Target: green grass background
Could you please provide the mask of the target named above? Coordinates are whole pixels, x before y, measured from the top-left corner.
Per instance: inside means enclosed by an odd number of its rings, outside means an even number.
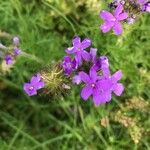
[[[99,122],[102,118],[110,114],[115,110],[119,108],[119,105],[134,96],[142,96],[147,102],[150,98],[150,82],[141,75],[140,70],[145,70],[148,76],[150,67],[150,14],[144,14],[131,26],[125,25],[123,35],[118,37],[111,32],[104,34],[99,31],[99,25],[103,22],[99,17],[98,10],[87,7],[84,0],[15,0],[0,0],[0,29],[13,35],[18,35],[21,39],[21,48],[24,52],[29,53],[32,57],[22,57],[18,58],[9,75],[4,76],[0,76],[0,78],[7,87],[6,89],[0,91],[0,150],[128,150],[150,150],[150,145],[149,136],[143,136],[139,144],[134,144],[129,135],[126,128],[119,124],[111,124],[106,128],[102,127]],[[122,69],[124,75],[122,81],[125,86],[125,91],[121,97],[114,97],[110,103],[95,108],[90,99],[86,103],[81,100],[78,88],[74,88],[68,96],[63,98],[52,99],[50,96],[48,101],[41,97],[35,97],[31,98],[26,96],[22,89],[23,83],[28,81],[32,75],[43,67],[55,61],[56,62],[64,56],[64,49],[71,45],[71,40],[74,35],[91,38],[93,42],[93,47],[97,47],[99,55],[108,55],[112,73],[119,69]],[[148,129],[150,125],[149,118],[142,118],[143,127]],[[108,1],[99,0],[97,3],[101,9],[106,8]],[[138,112],[134,111],[134,116],[138,117]],[[77,6],[78,1],[82,4]],[[0,39],[2,43],[4,39]]]

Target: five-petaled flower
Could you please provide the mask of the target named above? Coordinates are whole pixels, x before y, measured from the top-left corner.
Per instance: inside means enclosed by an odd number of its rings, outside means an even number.
[[[91,57],[90,58],[90,54],[86,51],[85,52],[86,47],[87,49],[91,44],[92,43],[90,39],[87,38],[85,39],[81,42],[80,36],[79,38],[78,36],[76,37],[72,40],[73,47],[70,47],[65,50],[66,52],[66,53],[70,54],[74,54],[75,55],[75,59],[78,65],[81,65],[82,64],[82,60],[89,61]]]
[[[104,24],[100,26],[100,27],[102,31],[103,32],[105,33],[111,30],[112,28],[114,32],[117,36],[118,35],[122,34],[122,26],[120,22],[121,21],[122,21],[128,18],[128,13],[124,12],[123,11],[123,5],[119,4],[116,9],[115,8],[114,14],[112,14],[109,12],[105,10],[104,10],[100,13],[100,17],[105,21]]]
[[[45,86],[44,82],[43,82],[40,74],[36,74],[38,75],[33,76],[30,81],[30,83],[25,83],[23,88],[26,93],[28,96],[32,96],[37,95],[37,90],[38,90],[44,87]]]
[[[79,74],[81,78],[81,80],[85,83],[85,87],[82,89],[81,94],[82,99],[86,101],[92,94],[93,97],[93,101],[96,106],[97,106],[103,103],[107,103],[106,102],[111,100],[111,87],[110,80],[108,79],[102,78],[104,79],[100,79],[95,70],[96,69],[90,69],[90,71],[89,75],[84,72],[80,72]]]
[[[66,75],[70,75],[72,72],[73,71],[77,68],[76,60],[74,59],[72,60],[69,56],[65,56],[62,64],[65,74]]]

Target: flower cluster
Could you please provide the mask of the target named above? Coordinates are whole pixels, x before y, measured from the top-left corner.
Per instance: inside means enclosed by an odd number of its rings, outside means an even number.
[[[1,54],[0,52],[1,56],[0,54],[1,58],[3,58],[4,59],[7,65],[11,65],[12,64],[14,59],[19,55],[20,55],[21,51],[19,47],[20,43],[20,41],[18,37],[14,37],[12,42],[12,46],[8,47],[7,47],[2,44],[0,44],[0,48],[1,52],[0,50]]]
[[[91,45],[91,40],[86,38],[82,42],[80,38],[81,37],[75,37],[72,41],[73,46],[66,49],[65,52],[71,56],[65,56],[62,64],[64,71],[65,75],[66,75],[72,78],[72,82],[78,84],[83,83],[84,85],[83,89],[81,91],[81,95],[82,99],[86,101],[91,96],[93,97],[93,101],[96,106],[110,101],[112,97],[112,92],[114,92],[117,96],[121,95],[124,89],[123,85],[117,82],[122,78],[122,73],[120,70],[115,73],[112,75],[110,74],[108,58],[106,56],[102,56],[98,58],[96,57],[97,49],[95,48],[90,48],[90,52],[87,52],[85,49],[89,48]],[[72,56],[73,58],[70,57]]]
[[[63,59],[62,61],[56,64],[49,66],[45,69],[36,75],[31,78],[30,83],[25,83],[24,85],[24,89],[25,93],[29,96],[37,95],[37,90],[39,90],[43,88],[43,91],[44,95],[47,94],[51,96],[54,95],[60,95],[60,94],[64,95],[64,91],[66,94],[66,91],[71,89],[71,86],[75,84],[80,85],[78,84],[83,84],[84,87],[81,91],[81,96],[84,101],[89,100],[87,99],[91,96],[93,97],[93,101],[95,105],[96,106],[110,101],[112,97],[112,92],[114,92],[117,96],[121,95],[124,89],[123,85],[117,82],[122,78],[122,73],[120,70],[115,73],[112,75],[110,74],[108,58],[105,56],[97,57],[97,49],[95,48],[88,48],[91,46],[92,42],[89,38],[85,38],[82,42],[80,37],[76,36],[72,41],[73,46],[66,49],[65,51],[67,54]],[[88,53],[87,49],[91,49]]]
[[[144,12],[150,12],[150,2],[149,2],[146,0],[113,0],[113,2],[109,4],[109,8],[110,8],[112,12],[111,12],[104,10],[100,12],[100,17],[104,20],[104,24],[100,26],[100,30],[101,29],[103,33],[109,32],[112,28],[116,35],[118,35],[122,34],[122,27],[121,22],[127,22],[129,24],[133,24],[135,20],[138,16]]]

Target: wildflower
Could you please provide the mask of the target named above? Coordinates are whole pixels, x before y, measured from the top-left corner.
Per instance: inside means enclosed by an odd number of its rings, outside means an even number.
[[[19,46],[20,42],[19,38],[17,37],[13,37],[13,43],[15,46]]]
[[[62,63],[64,71],[66,75],[70,75],[72,72],[72,71],[76,69],[77,67],[75,59],[71,60],[72,59],[68,56],[65,56],[63,61],[63,65]]]
[[[104,10],[100,13],[100,17],[105,21],[103,25],[100,26],[100,27],[102,31],[103,32],[105,33],[111,30],[112,29],[113,29],[116,35],[120,35],[122,32],[122,27],[120,21],[122,21],[128,18],[128,14],[129,13],[123,12],[123,5],[119,4],[116,9],[115,8],[114,14],[112,14],[109,12]]]
[[[122,73],[120,69],[119,71],[118,71],[112,75],[111,79],[112,87],[112,91],[118,96],[120,96],[122,93],[124,89],[123,85],[120,83],[117,82],[122,78]]]
[[[88,61],[90,60],[90,54],[86,51],[84,50],[87,48],[91,45],[91,40],[87,38],[85,39],[81,42],[81,41],[80,37],[75,37],[72,41],[73,47],[68,48],[66,49],[66,53],[70,54],[74,54],[75,55],[75,59],[77,63],[77,64],[81,65],[82,61],[82,59]]]
[[[14,48],[14,55],[16,56],[20,55],[21,51],[19,48]]]
[[[96,106],[97,106],[110,100],[111,98],[110,84],[109,80],[105,79],[99,80],[99,76],[98,78],[96,71],[93,69],[91,69],[89,75],[84,72],[83,71],[79,73],[80,76],[82,81],[85,83],[85,87],[83,88],[81,92],[81,97],[86,101],[92,94],[93,96],[93,101]]]
[[[45,85],[41,78],[41,76],[42,75],[38,74],[37,75],[32,77],[30,81],[30,83],[25,83],[23,89],[24,87],[24,90],[27,94],[29,96],[37,95],[37,90],[38,90],[44,87]]]
[[[10,55],[6,55],[5,57],[5,61],[7,65],[11,65],[13,63],[13,59],[12,55],[8,54]]]

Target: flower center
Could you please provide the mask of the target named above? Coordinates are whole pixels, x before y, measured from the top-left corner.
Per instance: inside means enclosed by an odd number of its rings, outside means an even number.
[[[67,63],[67,68],[72,68],[72,64],[71,63]]]
[[[32,85],[30,88],[29,86],[29,90],[33,90],[34,89]]]
[[[93,84],[92,82],[91,87],[93,87],[94,89],[95,85],[94,82]]]
[[[79,47],[76,49],[79,51],[82,49]]]

